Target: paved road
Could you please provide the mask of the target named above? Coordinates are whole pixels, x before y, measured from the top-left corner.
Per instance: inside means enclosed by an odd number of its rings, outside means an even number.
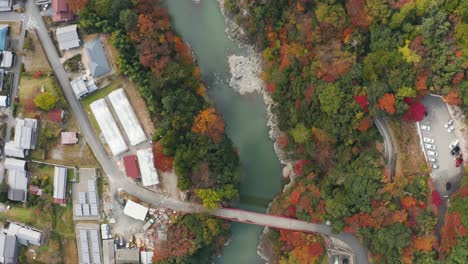
[[[390,132],[389,126],[387,120],[382,118],[374,118],[374,121],[379,131],[383,138],[384,142],[385,152],[385,156],[387,160],[387,166],[389,166],[390,172],[390,178],[393,178],[395,176],[396,162],[396,155],[395,144],[392,136]]]
[[[367,256],[367,250],[361,245],[356,237],[347,233],[331,234],[329,226],[321,224],[313,224],[302,221],[291,219],[278,219],[278,217],[265,215],[244,211],[236,211],[229,209],[221,209],[214,211],[208,211],[200,205],[184,202],[170,198],[161,194],[152,192],[135,184],[119,170],[113,160],[109,158],[93,130],[86,114],[79,102],[75,97],[63,66],[60,62],[60,58],[43,22],[39,11],[34,5],[34,1],[28,1],[26,7],[37,24],[37,33],[48,59],[57,79],[60,84],[80,127],[82,136],[85,138],[105,173],[108,175],[112,194],[119,188],[124,188],[128,193],[137,197],[146,203],[179,211],[188,212],[207,212],[213,215],[236,221],[243,221],[255,224],[275,226],[281,228],[295,229],[299,230],[319,233],[325,235],[331,235],[341,240],[350,246],[356,254],[357,263],[368,263]],[[114,206],[114,210],[121,210],[119,206]]]

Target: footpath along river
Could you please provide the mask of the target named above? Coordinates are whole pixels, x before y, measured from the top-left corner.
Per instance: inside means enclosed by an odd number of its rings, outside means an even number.
[[[241,203],[237,207],[258,212],[265,212],[267,205],[281,189],[281,165],[274,151],[273,144],[268,135],[266,106],[260,94],[240,95],[229,86],[230,77],[227,56],[232,54],[246,55],[247,51],[239,47],[225,35],[225,22],[216,0],[202,0],[197,4],[190,0],[167,0],[166,4],[169,10],[174,28],[193,49],[210,97],[215,103],[216,107],[222,114],[227,126],[226,132],[239,150],[242,167],[242,174],[240,190]],[[224,248],[222,255],[216,262],[224,264],[255,264],[264,262],[257,254],[258,237],[264,228],[256,226],[234,223],[232,229],[232,240],[229,245]]]

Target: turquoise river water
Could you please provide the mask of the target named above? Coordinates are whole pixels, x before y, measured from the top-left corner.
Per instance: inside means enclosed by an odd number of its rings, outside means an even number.
[[[242,177],[240,189],[241,202],[239,208],[251,210],[258,212],[264,212],[269,202],[281,189],[281,165],[274,152],[273,144],[268,135],[266,107],[260,94],[241,96],[229,86],[228,81],[230,77],[228,67],[227,56],[231,54],[245,55],[246,51],[240,48],[232,41],[228,39],[225,33],[225,22],[216,0],[202,0],[197,5],[191,0],[166,0],[175,30],[189,43],[196,55],[198,64],[207,87],[210,98],[215,102],[216,107],[222,114],[227,126],[226,130],[229,136],[239,150],[242,167]],[[250,264],[263,263],[257,252],[258,238],[263,228],[257,226],[234,223],[232,229],[232,242],[224,248],[222,255],[216,262],[224,264]]]

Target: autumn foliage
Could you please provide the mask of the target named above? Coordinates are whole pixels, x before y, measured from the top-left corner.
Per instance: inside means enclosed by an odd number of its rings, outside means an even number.
[[[156,142],[153,146],[154,162],[155,168],[163,172],[167,172],[172,170],[173,168],[173,158],[168,156],[164,155],[163,151],[163,147],[160,142]]]
[[[220,115],[216,111],[214,108],[207,108],[199,113],[195,118],[194,123],[192,127],[192,131],[207,136],[215,142],[218,143],[221,141],[223,134],[225,126],[224,122]]]
[[[359,104],[359,105],[363,111],[367,112],[370,102],[366,95],[357,95],[359,96],[354,96],[354,99],[357,104]]]
[[[373,123],[372,118],[369,116],[368,116],[361,120],[357,127],[358,130],[362,132],[366,131],[367,130],[371,127],[372,127]]]
[[[447,103],[447,104],[452,105],[461,105],[462,103],[462,101],[459,96],[458,93],[454,92],[449,92],[444,98]]]
[[[295,231],[280,229],[280,236],[279,240],[283,243],[283,250],[289,253],[296,262],[297,263],[308,263],[313,264],[324,254],[325,250],[323,244],[322,238],[316,235],[312,234]]]
[[[351,22],[354,26],[367,28],[372,22],[372,17],[368,16],[366,13],[365,9],[366,1],[364,0],[350,0],[349,2],[348,0],[346,7],[349,15],[351,19]]]
[[[467,228],[462,225],[461,221],[461,217],[460,213],[457,212],[453,213],[449,213],[445,215],[444,225],[441,230],[441,241],[439,250],[440,258],[444,258],[447,253],[449,253],[452,248],[456,245],[457,241],[457,236],[463,236],[467,235]]]
[[[70,9],[74,14],[78,14],[81,10],[85,8],[85,7],[88,3],[89,0],[67,0],[68,5]]]
[[[416,237],[413,242],[413,246],[415,251],[421,251],[428,252],[432,250],[433,240],[436,239],[432,236],[425,236],[423,237]]]
[[[412,121],[417,122],[423,120],[425,115],[426,109],[426,108],[422,103],[418,102],[415,102],[410,104],[409,108],[406,113],[405,112],[404,119],[407,121]]]
[[[153,258],[153,261],[158,262],[173,257],[188,255],[194,243],[194,237],[189,231],[183,224],[176,224],[170,226],[168,232],[170,234],[167,238],[167,241],[163,241],[155,247]]]
[[[395,102],[396,100],[394,95],[389,93],[385,93],[383,97],[379,99],[378,104],[378,108],[385,111],[390,114],[394,114],[395,112]]]

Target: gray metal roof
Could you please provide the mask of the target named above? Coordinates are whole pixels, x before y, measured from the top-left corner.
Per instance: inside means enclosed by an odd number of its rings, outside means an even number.
[[[0,0],[0,11],[11,11],[12,9],[12,0]]]
[[[88,58],[88,68],[90,72],[93,77],[99,77],[109,72],[110,68],[103,46],[99,38],[95,38],[85,43],[84,47],[86,51]]]
[[[106,264],[115,264],[115,253],[114,240],[112,239],[108,239],[110,240],[103,240],[103,263]]]
[[[67,174],[67,168],[55,166],[54,177],[54,187],[53,198],[58,199],[62,199],[64,200],[66,196]]]
[[[79,78],[81,79],[77,79],[70,82],[71,86],[76,97],[79,99],[88,93],[88,90],[86,85],[83,79]]]
[[[8,177],[7,180],[9,188],[8,191],[8,199],[14,201],[25,201],[26,199],[27,185],[28,178],[27,180],[27,172],[23,169],[7,169],[8,173]]]
[[[78,36],[77,29],[77,24],[73,25],[57,28],[56,33],[57,40],[60,48],[62,50],[68,50],[77,47],[79,47],[80,44],[80,40]]]
[[[139,263],[139,250],[133,249],[117,249],[116,252],[116,263],[119,264],[135,263]]]
[[[19,242],[20,243],[26,246],[30,244],[36,245],[39,246],[41,245],[41,241],[42,233],[39,231],[30,227],[17,223],[15,223],[11,222],[8,228],[7,235],[12,235],[17,237]]]
[[[154,160],[153,153],[151,148],[147,148],[149,149],[143,149],[137,150],[136,154],[137,154],[139,166],[141,174],[142,182],[143,186],[149,186],[159,184],[159,180],[157,171],[154,166]]]
[[[101,263],[101,255],[100,240],[98,234],[98,229],[90,227],[81,227],[77,229],[77,237],[76,237],[78,244],[78,248],[80,263],[99,264]]]
[[[3,238],[0,238],[3,241],[0,243],[1,251],[1,255],[3,258],[3,262],[4,264],[9,263],[16,263],[18,255],[18,241],[16,237],[17,236],[13,236],[1,234]]]
[[[14,141],[15,145],[17,148],[29,150],[30,149],[35,149],[36,145],[37,136],[38,120],[29,118],[21,119],[17,118],[16,123]]]
[[[18,148],[16,147],[14,142],[12,141],[8,141],[4,146],[4,152],[6,156],[16,157],[20,158],[24,158],[25,156],[24,149]]]

